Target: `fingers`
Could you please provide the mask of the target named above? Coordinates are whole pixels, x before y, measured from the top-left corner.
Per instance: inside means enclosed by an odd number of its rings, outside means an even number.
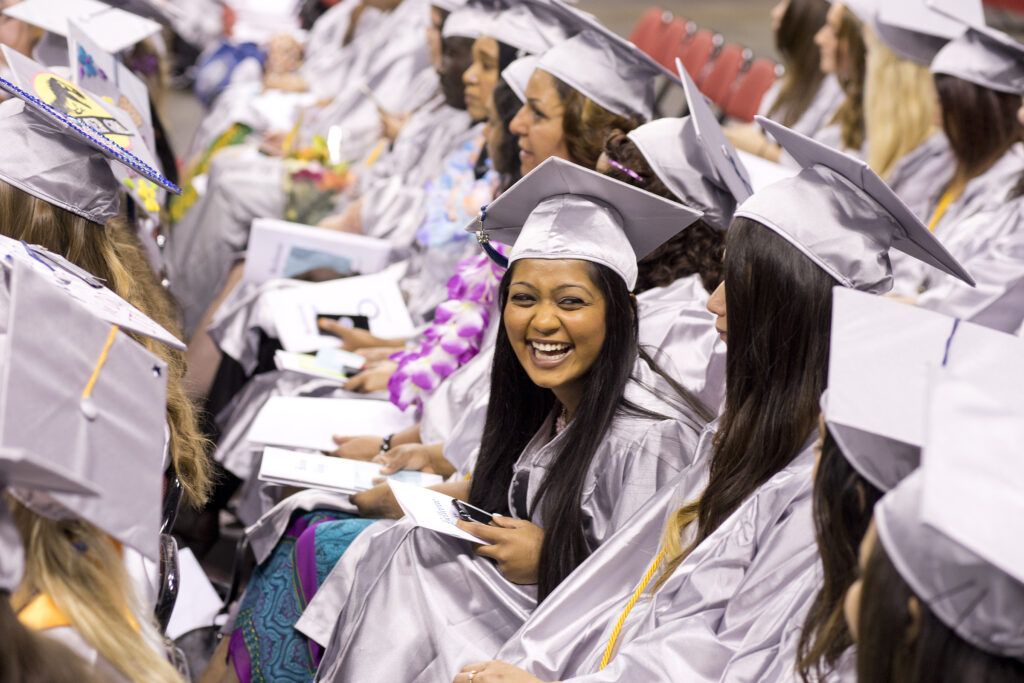
[[[335,435],[331,437],[335,444],[340,446],[345,444],[350,441],[357,437]]]
[[[520,528],[531,523],[523,520],[498,514],[494,514],[492,519],[493,519],[492,523],[500,528],[511,529]]]
[[[484,541],[491,543],[497,543],[505,537],[507,532],[497,527],[482,524],[475,522],[467,522],[460,519],[456,523],[459,528]],[[489,546],[482,546],[477,553],[486,556],[490,556],[490,553],[480,552]]]
[[[365,388],[367,380],[367,376],[361,373],[348,380],[343,386],[343,390],[360,393],[365,393],[366,389]]]
[[[318,318],[317,323],[319,328],[324,331],[344,339],[344,333],[350,329],[329,318]]]

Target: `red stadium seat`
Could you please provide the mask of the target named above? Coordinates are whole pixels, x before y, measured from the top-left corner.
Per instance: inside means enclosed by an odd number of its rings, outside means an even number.
[[[700,90],[720,108],[723,107],[748,57],[748,52],[739,45],[728,44],[721,49],[698,83]]]
[[[640,49],[653,57],[662,47],[662,37],[672,20],[672,15],[658,7],[651,7],[640,18],[628,38]]]
[[[1024,14],[1024,0],[983,0],[983,4],[996,8],[1020,14]]]
[[[766,59],[757,59],[750,66],[731,92],[722,108],[725,116],[747,122],[752,121],[760,106],[761,100],[776,78],[776,65],[773,61]]]
[[[686,43],[694,28],[692,24],[683,18],[676,17],[667,26],[660,37],[660,47],[650,55],[657,61],[673,72],[675,71],[674,61],[682,46]]]
[[[716,37],[712,32],[706,29],[700,29],[695,32],[666,59],[661,61],[671,70],[675,71],[675,58],[678,57],[682,62],[686,70],[695,81],[699,79],[704,69],[710,61],[715,49]]]

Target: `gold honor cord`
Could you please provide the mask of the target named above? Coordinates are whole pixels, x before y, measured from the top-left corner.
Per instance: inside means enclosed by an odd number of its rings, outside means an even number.
[[[94,368],[91,376],[82,394],[83,399],[90,397],[100,373],[107,359],[110,349],[116,338],[119,328],[117,325],[113,325],[111,329],[106,342]]]
[[[603,670],[610,661],[619,635],[622,627],[629,614],[666,557],[666,551],[663,547],[650,566],[622,612],[613,629],[600,664],[599,670]]]

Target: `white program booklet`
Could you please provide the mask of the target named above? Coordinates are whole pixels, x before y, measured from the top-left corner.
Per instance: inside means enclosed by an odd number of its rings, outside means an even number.
[[[279,397],[271,397],[256,416],[248,435],[249,442],[260,444],[332,452],[336,447],[331,436],[338,435],[352,436],[369,434],[386,435],[406,429],[416,422],[415,414],[405,414],[387,400],[299,397]]]
[[[300,287],[270,291],[265,296],[272,313],[279,340],[286,351],[306,353],[338,345],[338,337],[322,334],[317,324],[317,318],[321,315],[362,316],[368,321],[370,333],[383,338],[408,338],[415,334],[415,328],[396,280],[387,272],[347,278]]]
[[[324,379],[336,380],[343,383],[366,365],[366,359],[356,354],[340,349],[325,348],[314,354],[293,353],[281,350],[275,351],[274,358],[275,366],[280,370],[286,370]]]
[[[306,453],[267,446],[264,450],[259,475],[260,480],[275,483],[351,494],[370,489],[381,479],[402,482],[415,487],[422,487],[442,483],[442,476],[414,471],[400,471],[391,475],[383,475],[380,471],[381,466],[377,463],[352,460],[315,453]]]
[[[456,525],[458,518],[452,502],[453,498],[437,491],[390,479],[388,482],[400,506],[409,518],[417,525],[441,533],[482,545],[491,544],[460,529]]]
[[[290,278],[319,267],[331,268],[343,275],[377,273],[388,265],[391,249],[390,244],[384,240],[275,219],[261,218],[253,220],[246,256],[243,280],[249,282],[262,282],[275,278]]]

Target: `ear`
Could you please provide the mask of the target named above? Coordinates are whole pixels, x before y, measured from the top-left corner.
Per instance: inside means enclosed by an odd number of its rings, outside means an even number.
[[[920,638],[921,624],[921,608],[919,600],[916,596],[910,596],[908,599],[907,611],[908,615],[908,624],[905,638],[908,645],[915,643]]]

